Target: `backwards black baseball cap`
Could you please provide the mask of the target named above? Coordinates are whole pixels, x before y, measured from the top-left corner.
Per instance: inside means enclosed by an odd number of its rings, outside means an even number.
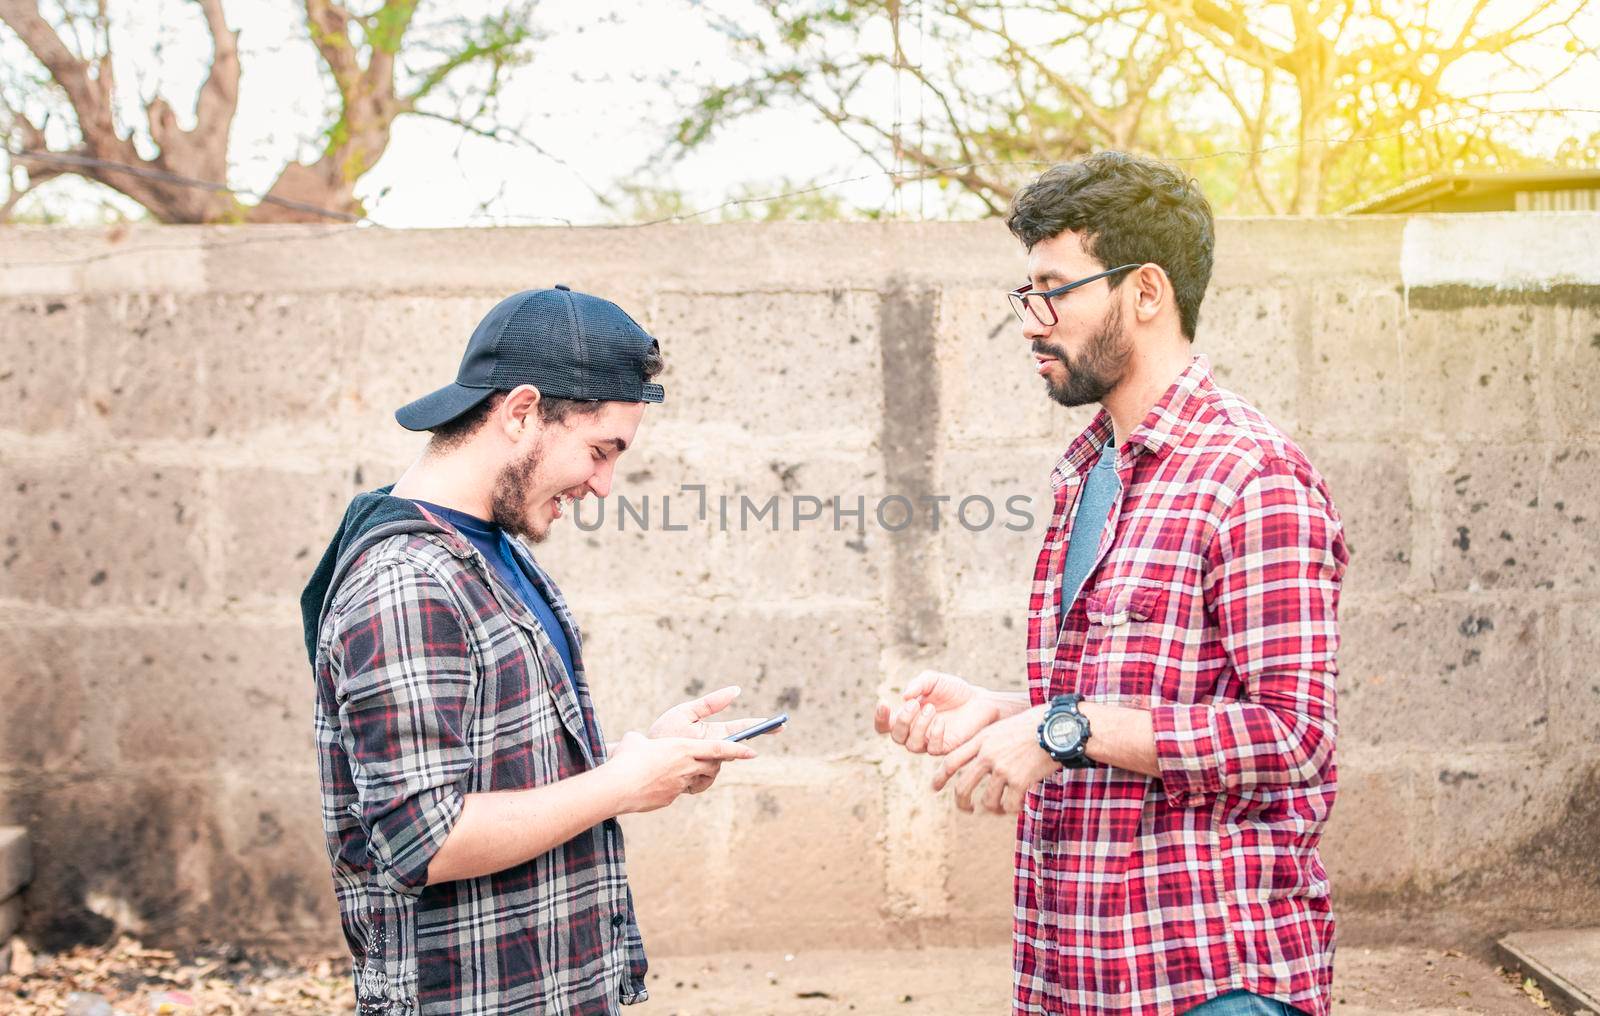
[[[441,426],[480,404],[497,391],[508,391],[526,383],[536,386],[543,397],[581,400],[663,403],[663,386],[645,381],[645,358],[659,351],[659,343],[615,303],[559,285],[552,289],[524,291],[499,302],[477,325],[468,343],[455,382],[403,406],[395,414],[396,420],[408,430],[425,431]]]

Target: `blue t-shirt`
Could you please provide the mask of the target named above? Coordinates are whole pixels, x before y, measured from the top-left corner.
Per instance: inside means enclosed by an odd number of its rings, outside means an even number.
[[[1111,509],[1121,489],[1115,465],[1116,455],[1115,438],[1107,438],[1100,457],[1086,479],[1075,511],[1073,525],[1064,564],[1061,592],[1061,615],[1062,623],[1080,593],[1095,563],[1100,542]]]
[[[565,678],[576,694],[571,648],[564,630],[552,608],[520,564],[509,538],[499,526],[466,513],[422,501],[416,502],[450,523],[480,551],[506,584],[512,589],[535,616],[555,647],[565,666]]]

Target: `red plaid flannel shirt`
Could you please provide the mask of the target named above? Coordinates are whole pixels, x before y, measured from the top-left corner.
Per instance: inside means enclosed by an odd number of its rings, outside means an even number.
[[[1196,358],[1117,453],[1122,491],[1101,538],[1099,563],[1062,624],[1060,583],[1076,499],[1112,427],[1104,412],[1072,443],[1052,474],[1054,510],[1034,574],[1028,614],[1028,676],[1033,703],[1075,690],[1091,700],[1151,710],[1161,778],[1108,767],[1059,771],[1028,794],[1019,822],[1015,886],[1015,1012],[1171,1016],[1237,988],[1280,999],[1315,1016],[1329,1013],[1334,931],[1327,878],[1316,848],[1335,796],[1334,739],[1338,596],[1348,559],[1338,513],[1321,478],[1292,442],[1245,402],[1215,386],[1205,358]]]

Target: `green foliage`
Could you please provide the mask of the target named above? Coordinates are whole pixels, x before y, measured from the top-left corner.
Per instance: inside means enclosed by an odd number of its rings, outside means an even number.
[[[1524,91],[1535,109],[1542,89],[1577,67],[1597,68],[1598,18],[1584,13],[1584,0],[1551,0],[1447,6],[1413,0],[1239,0],[753,0],[766,20],[729,19],[720,26],[750,72],[738,80],[707,85],[672,131],[671,146],[680,155],[701,147],[734,121],[773,107],[807,110],[836,129],[883,168],[965,191],[969,211],[999,213],[1017,187],[1047,166],[1099,148],[1119,148],[1177,161],[1201,181],[1218,212],[1229,214],[1333,211],[1427,173],[1497,169],[1535,165],[1559,113],[1496,113]],[[1554,154],[1557,164],[1595,164],[1596,140],[1574,136]]]

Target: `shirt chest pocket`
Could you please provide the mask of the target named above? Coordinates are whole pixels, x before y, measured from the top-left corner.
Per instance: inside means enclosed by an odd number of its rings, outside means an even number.
[[[1157,683],[1158,672],[1170,655],[1173,631],[1166,618],[1168,591],[1160,586],[1120,583],[1099,586],[1084,599],[1089,622],[1079,674],[1079,690],[1099,700],[1141,706],[1148,705]]]

